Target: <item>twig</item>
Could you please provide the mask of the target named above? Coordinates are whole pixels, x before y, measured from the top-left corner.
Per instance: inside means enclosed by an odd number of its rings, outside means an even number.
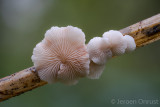
[[[21,94],[25,92],[29,91],[33,89],[41,86],[47,84],[47,82],[42,81],[38,76],[34,67],[29,67],[31,68],[26,69],[11,75],[0,79],[0,102],[10,98]],[[121,30],[119,31],[122,32],[124,36],[125,35],[127,34],[133,37],[135,40],[137,47],[141,47],[145,45],[149,44],[156,41],[160,39],[160,14],[159,14],[152,17],[137,23]]]
[[[40,79],[37,74],[34,67],[29,67],[31,68],[26,69],[11,75],[3,78],[1,79],[0,80],[0,101],[2,101],[10,98],[16,96],[33,89],[43,85],[48,83],[41,80]]]
[[[141,47],[156,41],[160,39],[160,14],[153,16],[152,17],[145,20],[139,22],[135,24],[121,30],[119,31],[124,35],[126,35],[127,34],[131,36],[135,39],[136,45],[137,47]]]

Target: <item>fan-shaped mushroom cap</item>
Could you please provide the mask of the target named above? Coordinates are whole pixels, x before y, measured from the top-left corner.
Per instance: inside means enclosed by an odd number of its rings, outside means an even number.
[[[82,31],[82,30],[76,27],[68,26],[66,27],[53,27],[46,32],[44,38],[41,42],[37,44],[33,51],[32,60],[33,61],[39,76],[41,79],[50,83],[57,82],[62,82],[68,84],[73,84],[77,83],[77,82],[80,77],[84,77],[88,75],[89,73],[89,64],[90,62],[89,57],[85,43],[85,35]]]

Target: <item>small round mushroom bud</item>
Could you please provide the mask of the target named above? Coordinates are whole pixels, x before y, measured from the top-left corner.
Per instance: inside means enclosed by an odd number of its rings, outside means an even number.
[[[89,73],[89,64],[90,62],[89,57],[85,43],[85,35],[82,31],[82,30],[76,27],[68,26],[66,27],[53,27],[46,32],[44,38],[41,42],[37,44],[33,51],[32,60],[40,78],[41,79],[48,82],[48,83],[61,82],[67,84],[76,84],[79,78],[87,76]]]
[[[123,37],[127,44],[127,47],[125,51],[127,52],[131,52],[131,51],[135,50],[136,46],[136,44],[134,38],[128,35],[126,35]]]
[[[112,53],[110,49],[110,44],[107,38],[98,37],[94,37],[94,38],[90,40],[87,46],[87,50],[89,54],[89,57],[94,63],[102,65],[103,64],[105,64],[108,59],[112,57]]]
[[[105,64],[99,65],[91,61],[90,64],[90,71],[88,76],[87,77],[91,79],[99,79],[99,78],[103,72],[105,67]]]
[[[109,31],[104,33],[103,36],[104,38],[108,38],[108,39],[111,44],[111,49],[113,56],[116,56],[121,55],[125,53],[125,49],[127,48],[127,45],[124,39],[123,38],[123,34],[122,36],[121,32],[113,30],[111,30]]]

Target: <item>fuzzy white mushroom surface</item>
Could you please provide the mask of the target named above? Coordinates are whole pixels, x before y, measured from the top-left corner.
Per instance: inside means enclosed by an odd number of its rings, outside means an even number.
[[[109,31],[104,33],[103,36],[104,37],[95,37],[89,41],[88,46],[87,44],[87,48],[89,55],[89,57],[91,61],[90,66],[90,72],[88,76],[87,77],[91,79],[98,79],[101,75],[105,67],[106,62],[113,56],[111,55],[116,56],[121,55],[125,53],[125,52],[129,52],[133,51],[136,47],[136,45],[133,37],[132,37],[128,35],[123,36],[121,32],[115,30],[111,30]]]
[[[103,72],[105,68],[105,64],[100,64],[102,65],[97,64],[92,61],[90,63],[90,71],[87,77],[90,79],[99,79]]]
[[[110,43],[111,43],[111,49],[114,57],[115,56],[121,55],[125,53],[125,49],[127,48],[127,44],[123,37],[122,33],[118,31],[114,30],[110,30],[110,31],[104,33],[103,36],[104,38],[108,38]]]
[[[110,59],[112,57],[112,53],[110,47],[111,47],[108,38],[96,37],[94,37],[94,38],[90,40],[87,46],[87,48],[89,55],[90,61],[91,59],[90,66],[90,71],[88,76],[87,77],[91,79],[98,79],[101,75],[105,67],[105,65],[109,58]]]
[[[76,27],[68,26],[66,27],[53,27],[46,32],[44,38],[41,42],[37,44],[33,51],[32,60],[40,78],[41,79],[48,82],[48,83],[61,82],[67,84],[75,84],[77,83],[79,78],[87,76],[89,73],[89,64],[90,62],[89,57],[85,43],[85,35],[82,31],[82,30]]]
[[[89,57],[94,63],[102,65],[103,64],[105,64],[108,59],[112,57],[112,53],[110,49],[111,45],[108,39],[109,38],[95,37],[94,38],[90,40],[87,46],[88,54],[89,52]]]
[[[127,52],[127,53],[135,50],[136,46],[136,44],[134,38],[128,35],[126,35],[123,37],[127,44],[127,48],[126,48],[125,52]]]

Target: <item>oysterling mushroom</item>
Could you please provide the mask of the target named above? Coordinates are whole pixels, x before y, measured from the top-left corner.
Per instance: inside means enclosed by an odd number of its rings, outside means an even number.
[[[75,84],[77,83],[79,78],[87,76],[89,73],[89,62],[90,64],[89,56],[85,43],[85,35],[82,31],[82,30],[76,27],[68,26],[66,27],[53,27],[46,32],[44,38],[41,42],[37,44],[33,51],[32,60],[40,78],[41,79],[48,82],[48,83],[61,82],[67,84]]]
[[[116,56],[121,55],[125,53],[125,52],[129,52],[133,51],[136,47],[135,41],[134,41],[133,37],[132,37],[128,35],[123,36],[121,32],[115,30],[111,30],[109,31],[104,33],[103,36],[104,37],[95,37],[89,41],[89,42],[87,46],[87,50],[88,50],[91,62],[90,63],[90,72],[88,76],[88,78],[93,79],[98,79],[101,75],[105,67],[106,62],[113,56],[111,55]]]
[[[76,84],[81,77],[87,77],[91,79],[98,79],[101,75],[105,67],[106,62],[113,56],[120,55],[124,54],[125,52],[129,52],[134,50],[136,47],[134,39],[131,36],[127,35],[123,36],[120,31],[111,30],[103,34],[103,37],[95,37],[89,41],[89,42],[86,46],[85,43],[85,35],[82,31],[82,30],[76,27],[69,26],[65,27],[53,27],[46,32],[44,38],[41,42],[37,44],[33,51],[32,60],[40,78],[41,79],[48,82],[48,83],[61,82],[67,84]]]

